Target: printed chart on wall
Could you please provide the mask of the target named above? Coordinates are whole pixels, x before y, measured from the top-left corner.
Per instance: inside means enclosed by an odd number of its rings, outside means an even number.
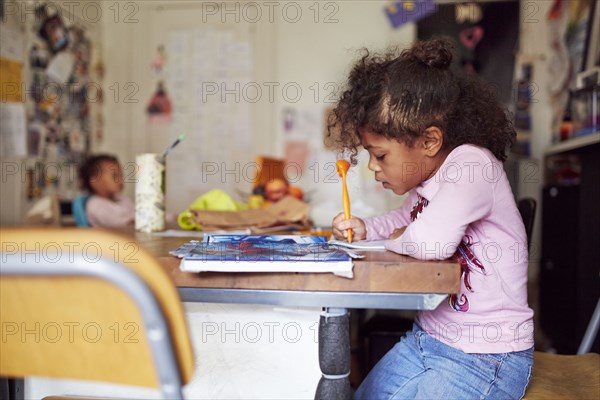
[[[162,24],[159,29],[164,46],[158,46],[153,65],[164,70],[163,88],[169,97],[171,112],[168,133],[173,139],[185,132],[185,140],[168,160],[167,185],[178,190],[168,190],[167,205],[172,210],[181,210],[187,208],[192,200],[211,189],[217,187],[232,195],[245,184],[241,170],[254,160],[251,103],[240,98],[253,79],[254,59],[253,53],[254,31],[248,24],[223,23],[213,26],[206,24],[199,25],[186,9],[166,9],[158,9],[155,16],[163,20],[177,20],[178,25],[172,27]]]

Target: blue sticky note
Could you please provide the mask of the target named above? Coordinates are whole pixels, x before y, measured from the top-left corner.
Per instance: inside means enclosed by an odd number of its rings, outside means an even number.
[[[409,22],[415,22],[424,17],[436,11],[437,7],[433,0],[399,0],[385,7],[385,12],[388,17],[393,28],[397,28]]]

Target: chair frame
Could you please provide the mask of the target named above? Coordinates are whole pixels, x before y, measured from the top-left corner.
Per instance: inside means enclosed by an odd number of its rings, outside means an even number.
[[[36,263],[26,263],[22,254],[2,254],[2,267],[0,271],[0,276],[16,276],[54,277],[58,276],[81,277],[92,277],[113,284],[125,292],[136,304],[140,312],[160,385],[160,389],[164,397],[170,399],[176,398],[183,399],[182,384],[182,379],[178,364],[173,350],[172,339],[164,313],[151,290],[139,276],[121,264],[102,258],[95,263],[93,268],[89,268],[88,263],[81,255],[62,254],[58,260],[54,259],[50,261],[41,259]]]
[[[598,333],[600,326],[600,297],[590,320],[586,329],[586,331],[576,354],[579,355],[584,354],[589,352],[591,348]]]
[[[537,203],[535,199],[528,197],[520,199],[517,203],[517,207],[520,215],[523,221],[527,236],[527,246],[529,250],[531,243],[536,211],[537,207]],[[530,215],[526,215],[525,212],[530,212]]]

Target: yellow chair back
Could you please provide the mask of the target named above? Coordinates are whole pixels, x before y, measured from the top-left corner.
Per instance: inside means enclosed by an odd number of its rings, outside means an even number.
[[[194,359],[183,308],[177,291],[170,277],[154,257],[142,248],[132,239],[107,231],[92,229],[0,229],[2,267],[0,271],[0,316],[1,328],[0,375],[11,377],[37,376],[82,379],[150,387],[164,387],[166,383],[164,365],[170,350],[178,371],[166,371],[166,376],[174,373],[181,384],[187,383],[193,375]],[[128,281],[120,276],[130,277],[137,283],[136,290],[146,288],[149,295],[141,302],[132,295]],[[161,341],[160,318],[164,316],[169,348],[156,350],[155,344]],[[18,268],[34,267],[43,270],[34,274],[7,273],[9,264],[16,264]]]

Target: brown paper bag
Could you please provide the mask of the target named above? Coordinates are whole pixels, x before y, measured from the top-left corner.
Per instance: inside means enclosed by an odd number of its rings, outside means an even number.
[[[201,225],[204,231],[219,230],[255,229],[257,232],[268,228],[283,225],[292,227],[305,228],[309,226],[308,221],[309,208],[308,204],[297,199],[291,196],[286,196],[277,202],[263,209],[254,209],[238,211],[216,211],[198,210],[192,209],[193,217],[194,222]]]

